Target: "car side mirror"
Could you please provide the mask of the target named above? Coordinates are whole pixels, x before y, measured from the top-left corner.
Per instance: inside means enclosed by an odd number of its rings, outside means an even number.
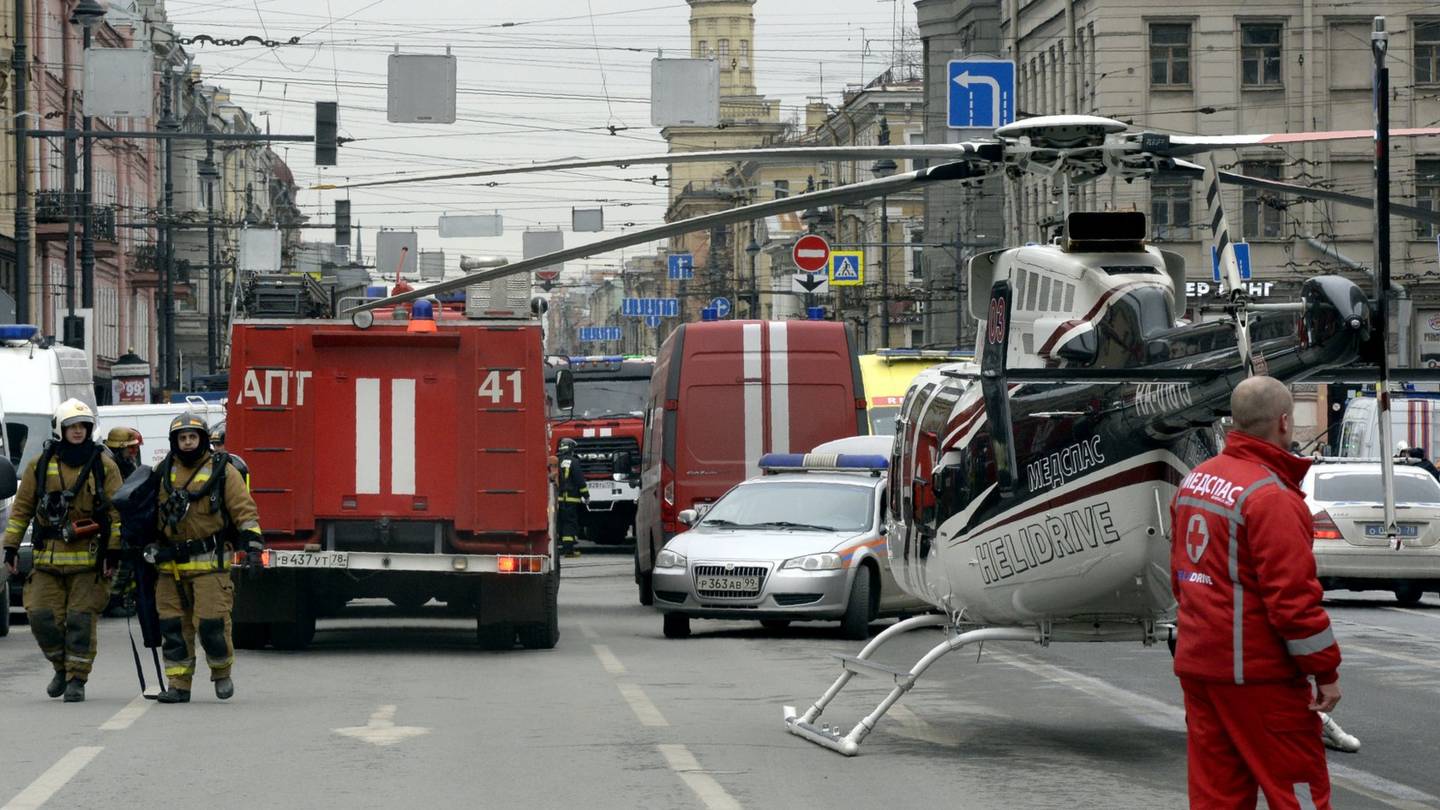
[[[692,526],[698,521],[698,514],[696,510],[692,509],[686,509],[679,512],[677,518],[680,523],[687,526]]]
[[[8,459],[0,457],[0,499],[6,499],[15,495],[18,490],[18,481],[14,464]]]
[[[556,406],[559,410],[568,411],[574,408],[574,381],[572,372],[568,369],[559,369],[556,374],[555,386]]]
[[[1099,343],[1097,333],[1093,330],[1087,330],[1081,334],[1074,336],[1059,347],[1056,351],[1056,356],[1065,361],[1081,366],[1090,366],[1097,360],[1099,351]]]

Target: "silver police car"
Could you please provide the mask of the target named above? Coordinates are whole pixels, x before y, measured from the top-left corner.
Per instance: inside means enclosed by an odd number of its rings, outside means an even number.
[[[763,474],[733,487],[702,516],[686,509],[678,517],[692,528],[669,541],[657,557],[653,576],[654,604],[663,614],[664,634],[671,639],[688,637],[692,618],[758,620],[768,628],[782,628],[795,620],[839,621],[845,638],[866,639],[870,622],[879,616],[924,612],[931,607],[899,590],[891,574],[884,533],[885,456],[875,455],[815,454],[769,454],[761,459]]]

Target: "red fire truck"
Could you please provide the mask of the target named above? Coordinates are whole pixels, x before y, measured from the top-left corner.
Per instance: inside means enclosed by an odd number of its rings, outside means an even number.
[[[547,391],[553,396],[556,376],[561,369],[569,369],[574,379],[574,401],[570,408],[555,408],[551,413],[552,453],[557,450],[560,439],[571,438],[577,442],[576,456],[586,480],[590,497],[581,516],[581,526],[586,538],[600,544],[623,544],[634,522],[639,494],[640,461],[644,430],[644,411],[655,359],[617,356],[589,356],[585,357],[552,357],[547,372]]]
[[[541,327],[533,318],[480,320],[445,311],[435,320],[431,302],[419,301],[396,312],[361,313],[353,320],[254,318],[239,320],[233,329],[227,448],[247,461],[267,547],[259,577],[239,577],[234,615],[236,644],[245,647],[305,648],[313,638],[316,616],[337,610],[354,597],[386,597],[400,606],[419,606],[434,598],[475,614],[480,645],[495,649],[553,647],[558,639],[557,598],[559,575],[553,539]],[[556,387],[562,404],[573,394],[567,372]]]

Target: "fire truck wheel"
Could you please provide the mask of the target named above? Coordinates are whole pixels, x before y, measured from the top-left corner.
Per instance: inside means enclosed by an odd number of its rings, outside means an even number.
[[[232,640],[234,648],[250,650],[263,649],[267,643],[269,626],[263,623],[246,622],[233,624],[232,631]]]
[[[677,613],[666,613],[663,617],[663,630],[666,638],[675,639],[682,639],[687,638],[691,635],[689,615]]]
[[[559,578],[557,570],[547,577],[545,600],[545,615],[543,621],[519,626],[518,633],[520,644],[527,649],[553,649],[559,640],[558,609],[558,586]]]
[[[278,650],[304,650],[309,646],[314,637],[316,626],[314,613],[302,605],[299,613],[292,622],[273,623],[269,625],[271,645]]]
[[[486,650],[511,650],[515,644],[516,632],[515,627],[512,623],[504,622],[488,624],[477,618],[477,638],[480,648]]]
[[[652,606],[654,599],[652,585],[652,574],[648,571],[642,572],[640,566],[640,545],[637,541],[634,552],[634,576],[637,586],[639,602],[643,606]]]

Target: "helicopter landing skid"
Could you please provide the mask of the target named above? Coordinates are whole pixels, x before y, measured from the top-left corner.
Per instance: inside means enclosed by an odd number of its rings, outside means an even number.
[[[971,644],[987,641],[1026,641],[1042,644],[1046,639],[1039,628],[997,627],[976,629],[954,634],[933,648],[908,670],[868,660],[878,648],[893,638],[916,629],[950,626],[950,617],[932,614],[907,619],[889,627],[874,638],[855,656],[837,655],[844,671],[821,697],[800,717],[793,706],[784,706],[785,723],[789,732],[817,744],[848,756],[856,755],[863,740],[875,727],[881,717],[907,692],[932,664],[948,653]],[[872,712],[863,718],[845,735],[840,728],[828,725],[816,726],[815,722],[827,706],[856,674],[893,680],[895,686]]]

